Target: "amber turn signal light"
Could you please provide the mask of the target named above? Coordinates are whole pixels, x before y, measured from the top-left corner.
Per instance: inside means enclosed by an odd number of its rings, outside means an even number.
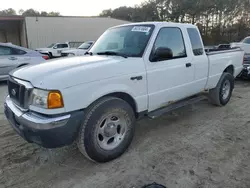
[[[48,95],[48,102],[47,100],[48,104],[47,102],[48,106],[48,110],[49,109],[61,108],[64,107],[63,100],[62,96],[60,91],[50,91]]]

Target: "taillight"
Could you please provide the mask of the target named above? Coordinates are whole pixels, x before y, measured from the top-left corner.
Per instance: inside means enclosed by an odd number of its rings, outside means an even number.
[[[50,59],[49,58],[49,56],[45,55],[43,55],[42,58],[46,60]]]

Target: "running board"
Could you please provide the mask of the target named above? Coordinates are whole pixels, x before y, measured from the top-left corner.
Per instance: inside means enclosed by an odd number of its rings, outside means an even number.
[[[202,100],[206,99],[206,97],[204,96],[198,95],[200,96],[195,96],[184,99],[169,105],[166,107],[161,108],[147,114],[148,117],[152,119],[156,118],[164,114],[174,110],[182,107],[188,105],[196,103]]]

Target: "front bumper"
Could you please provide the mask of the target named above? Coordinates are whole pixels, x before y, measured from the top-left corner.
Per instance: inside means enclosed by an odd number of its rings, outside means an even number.
[[[78,130],[81,124],[83,117],[83,111],[77,111],[66,114],[54,116],[43,115],[36,113],[27,111],[23,111],[18,108],[12,101],[9,96],[8,96],[4,105],[4,111],[7,118],[10,123],[17,133],[22,137],[29,142],[33,142],[44,147],[48,148],[52,148],[61,147],[73,143],[77,136]]]

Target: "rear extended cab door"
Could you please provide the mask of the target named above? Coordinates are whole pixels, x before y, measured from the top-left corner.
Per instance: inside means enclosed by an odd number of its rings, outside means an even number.
[[[196,93],[198,93],[204,91],[207,83],[209,71],[209,63],[208,58],[204,50],[204,47],[200,33],[197,27],[193,26],[189,26],[187,27],[188,37],[189,35],[188,39],[190,42],[192,50],[192,64],[194,67],[194,76],[195,74],[193,88]]]
[[[147,77],[148,85],[148,111],[152,111],[158,108],[168,105],[168,104],[195,94],[197,92],[195,88],[195,68],[192,63],[193,57],[191,49],[190,41],[186,39],[188,39],[188,34],[186,28],[182,27],[175,27],[177,26],[169,27],[167,24],[166,27],[156,27],[147,51],[144,57],[144,60],[146,64]],[[169,48],[173,53],[173,57],[168,59],[155,60],[152,58],[155,51],[158,47],[162,47]]]

